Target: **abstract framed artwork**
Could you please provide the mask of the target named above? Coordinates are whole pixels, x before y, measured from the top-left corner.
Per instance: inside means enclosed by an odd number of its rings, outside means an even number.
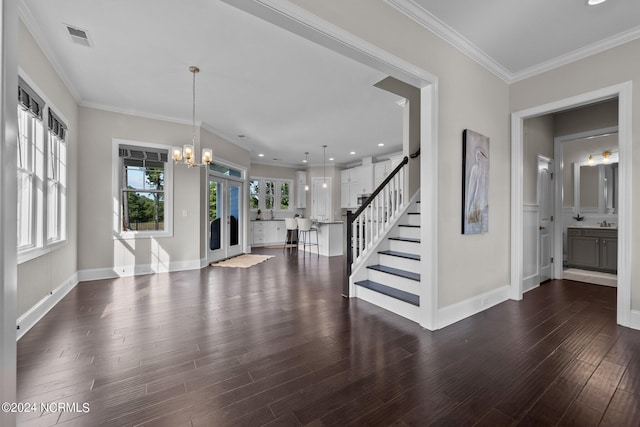
[[[463,163],[462,190],[462,234],[480,234],[488,232],[489,210],[489,173],[490,169],[489,148],[489,138],[466,128],[463,132],[463,142],[462,159]]]

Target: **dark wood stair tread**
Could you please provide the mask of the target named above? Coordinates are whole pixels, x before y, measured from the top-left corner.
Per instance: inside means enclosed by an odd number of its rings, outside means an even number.
[[[420,274],[411,272],[404,270],[386,266],[377,264],[376,265],[367,266],[367,268],[372,270],[379,271],[385,273],[394,275],[416,281],[420,281]]]
[[[380,254],[392,256],[403,258],[420,261],[420,255],[416,254],[390,250],[386,250],[377,252]]]
[[[384,285],[374,281],[369,280],[365,280],[354,283],[357,285],[377,292],[402,301],[416,306],[420,306],[420,297],[417,295]]]
[[[403,224],[398,225],[401,227],[419,228],[420,228],[420,225],[415,225]]]

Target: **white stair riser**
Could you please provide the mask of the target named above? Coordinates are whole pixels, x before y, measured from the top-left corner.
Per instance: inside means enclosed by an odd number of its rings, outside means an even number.
[[[393,240],[389,240],[390,250],[395,251],[409,253],[420,254],[420,243],[403,241]]]
[[[419,322],[419,307],[404,302],[361,286],[355,286],[356,290],[356,297],[399,315],[415,322]]]
[[[384,285],[414,294],[419,295],[420,291],[420,282],[394,275],[370,269],[367,269],[368,275],[368,279]]]
[[[420,228],[418,227],[398,227],[398,237],[420,238]]]
[[[407,218],[407,222],[406,223],[410,225],[421,225],[420,222],[421,215],[407,215],[406,218]]]
[[[379,264],[386,266],[417,273],[421,272],[420,271],[420,261],[411,259],[388,255],[384,254],[379,254]]]

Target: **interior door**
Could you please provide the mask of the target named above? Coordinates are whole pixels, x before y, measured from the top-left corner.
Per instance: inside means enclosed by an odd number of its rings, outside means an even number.
[[[538,195],[539,217],[539,232],[538,236],[539,248],[539,279],[541,283],[551,278],[554,257],[553,256],[553,215],[554,209],[553,202],[554,198],[553,185],[553,160],[540,156],[538,160]]]
[[[208,208],[209,219],[208,242],[208,261],[215,261],[228,258],[242,253],[242,232],[243,222],[241,217],[242,213],[242,183],[218,177],[214,175],[209,175]]]

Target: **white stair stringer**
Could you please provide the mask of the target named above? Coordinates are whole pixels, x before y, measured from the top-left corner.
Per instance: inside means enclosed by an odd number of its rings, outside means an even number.
[[[350,294],[354,297],[359,298],[413,321],[419,323],[420,319],[420,306],[422,290],[420,278],[420,204],[417,200],[419,191],[400,214],[384,236],[368,251],[368,255],[353,266],[350,282]]]

